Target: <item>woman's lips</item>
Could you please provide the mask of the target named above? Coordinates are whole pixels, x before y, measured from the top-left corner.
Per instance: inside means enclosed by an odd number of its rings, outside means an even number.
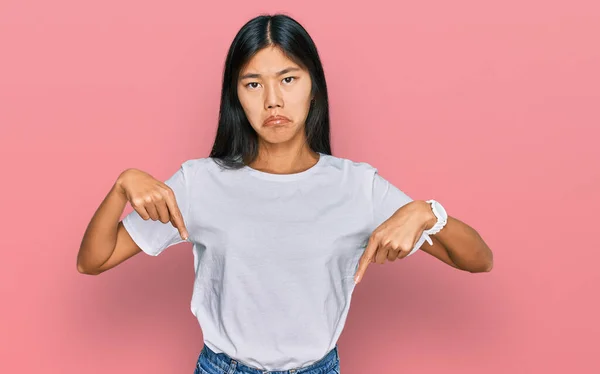
[[[267,119],[263,124],[265,126],[272,126],[284,124],[290,122],[290,121],[287,117],[281,116],[272,116],[268,118]]]

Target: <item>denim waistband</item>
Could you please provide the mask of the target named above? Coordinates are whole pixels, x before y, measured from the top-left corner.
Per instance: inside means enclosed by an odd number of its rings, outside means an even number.
[[[305,367],[279,371],[274,371],[264,370],[248,366],[230,357],[224,353],[216,353],[210,349],[207,345],[204,345],[198,361],[204,356],[210,364],[220,369],[225,373],[238,374],[242,373],[245,374],[323,374],[330,373],[331,370],[338,365],[339,361],[338,349],[337,345],[322,358],[310,365]]]

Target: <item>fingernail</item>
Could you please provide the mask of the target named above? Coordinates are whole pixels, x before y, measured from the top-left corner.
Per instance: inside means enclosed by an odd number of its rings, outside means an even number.
[[[355,285],[357,285],[360,281],[360,276],[356,276],[354,282],[355,280]]]

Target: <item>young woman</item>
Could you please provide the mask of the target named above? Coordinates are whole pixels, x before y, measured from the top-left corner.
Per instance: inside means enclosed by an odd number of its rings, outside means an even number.
[[[169,247],[187,240],[193,244],[195,275],[191,308],[203,330],[204,344],[196,365],[196,373],[340,373],[337,342],[345,323],[355,282],[360,280],[370,262],[382,263],[403,258],[421,249],[453,267],[472,272],[490,271],[492,267],[492,252],[473,228],[449,216],[437,201],[413,200],[377,173],[371,165],[332,156],[330,146],[328,96],[323,69],[314,43],[303,27],[287,15],[260,15],[243,26],[233,41],[226,58],[217,135],[209,157],[188,160],[164,183],[138,169],[128,169],[121,174],[93,217],[83,238],[77,261],[79,271],[86,274],[99,274],[118,265],[141,251],[156,256]],[[135,211],[118,222],[127,202],[131,203]]]

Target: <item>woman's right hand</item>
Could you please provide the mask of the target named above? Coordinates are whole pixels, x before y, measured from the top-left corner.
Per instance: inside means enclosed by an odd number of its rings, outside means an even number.
[[[183,217],[177,204],[174,192],[169,186],[143,171],[134,168],[123,171],[116,181],[117,190],[123,194],[137,213],[145,220],[151,219],[155,221],[158,220],[164,223],[170,222],[178,230],[180,235],[183,240],[187,240],[189,236],[184,223]]]

